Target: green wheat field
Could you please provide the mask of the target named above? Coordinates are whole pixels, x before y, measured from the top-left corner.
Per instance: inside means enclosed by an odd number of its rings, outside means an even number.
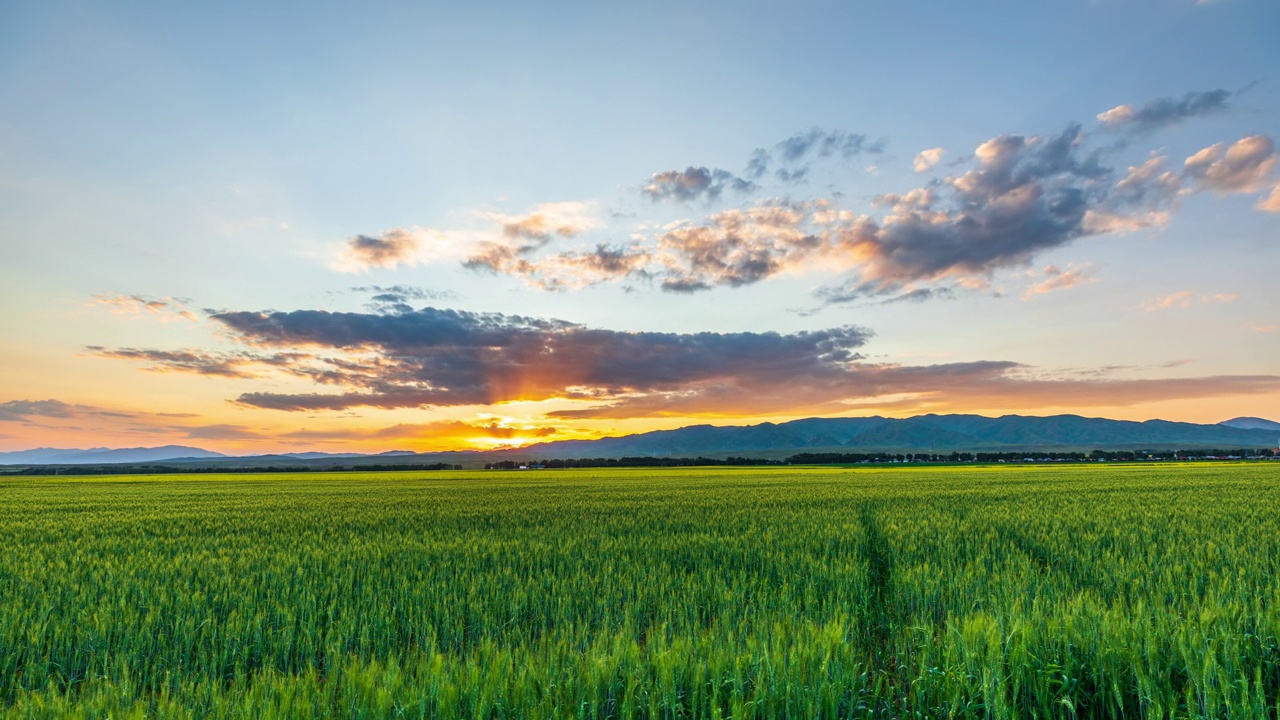
[[[340,718],[936,718],[1275,718],[1280,694],[1280,463],[1186,465],[709,469],[15,478],[0,481],[0,717]]]

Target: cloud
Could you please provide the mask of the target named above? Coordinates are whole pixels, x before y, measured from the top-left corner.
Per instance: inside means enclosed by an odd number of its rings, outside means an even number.
[[[1029,300],[1041,295],[1078,286],[1094,280],[1094,270],[1091,266],[1060,268],[1054,265],[1047,265],[1042,272],[1042,280],[1032,285],[1025,290],[1023,296],[1023,300]]]
[[[1025,264],[1039,253],[1064,245],[1091,232],[1084,221],[1091,206],[1100,205],[1108,193],[1102,181],[1110,173],[1091,156],[1082,156],[1079,148],[1082,137],[1079,126],[1072,125],[1056,136],[999,136],[980,145],[975,152],[977,166],[961,175],[947,178],[937,187],[920,188],[903,195],[883,195],[878,202],[892,210],[885,218],[858,217],[836,229],[834,245],[856,266],[856,277],[841,289],[827,289],[826,297],[846,300],[895,294],[916,289],[919,283],[975,282],[981,285],[997,269]]]
[[[1194,302],[1195,292],[1190,290],[1183,290],[1155,299],[1144,304],[1143,308],[1149,311],[1155,311],[1164,310],[1176,307],[1189,308]]]
[[[370,285],[351,287],[349,292],[372,295],[369,300],[382,303],[402,303],[410,301],[452,299],[456,299],[456,293],[450,290],[438,290],[406,285],[394,285],[388,286]]]
[[[723,378],[750,379],[760,386],[793,375],[832,373],[857,356],[855,349],[865,343],[866,331],[853,327],[781,335],[773,333],[632,333],[593,329],[561,321],[428,308],[396,315],[310,311],[283,313],[227,312],[212,317],[257,354],[271,350],[314,358],[310,364],[265,358],[274,368],[342,389],[340,394],[300,394],[247,393],[239,398],[242,404],[293,410],[337,409],[357,406],[406,407],[479,404],[560,397],[593,398],[680,388],[692,383],[717,381]],[[182,371],[206,372],[204,364],[185,353],[128,350],[109,354]],[[243,376],[244,368],[234,364],[230,371]]]
[[[575,202],[542,203],[529,213],[515,216],[492,212],[489,216],[500,223],[503,237],[517,245],[542,246],[555,237],[571,238],[597,226],[593,205],[589,203]]]
[[[875,154],[883,152],[883,143],[869,141],[866,135],[837,130],[827,130],[815,127],[808,131],[794,135],[778,144],[778,154],[784,162],[795,162],[810,157],[838,157],[848,159],[865,152]]]
[[[404,229],[389,229],[377,236],[365,235],[357,235],[347,240],[345,258],[355,267],[367,269],[376,267],[390,268],[400,264],[408,264],[414,261],[420,249],[419,239],[412,231]]]
[[[669,291],[684,292],[705,289],[715,285],[738,286],[753,283],[773,275],[813,254],[823,241],[802,227],[809,207],[802,205],[765,205],[753,208],[727,210],[712,216],[706,225],[679,227],[662,234],[658,239],[659,253],[669,271],[662,288]]]
[[[77,422],[90,421],[109,424],[98,429],[114,431],[130,425],[121,425],[122,421],[135,421],[152,418],[164,418],[166,422],[173,418],[186,418],[192,416],[185,414],[163,413],[144,413],[120,411],[83,404],[73,404],[54,399],[45,400],[16,400],[0,403],[0,422],[21,422],[35,425],[40,420],[72,420]],[[67,428],[66,424],[55,424],[56,427]]]
[[[250,378],[258,376],[247,368],[263,365],[282,365],[300,357],[296,355],[266,357],[249,354],[228,354],[214,353],[198,350],[181,350],[171,351],[133,348],[109,349],[99,346],[86,346],[86,350],[97,357],[134,361],[147,364],[148,369],[163,372],[185,372],[201,375],[231,378]]]
[[[492,246],[482,255],[474,257],[467,262],[470,267],[523,278],[532,285],[547,290],[577,289],[610,280],[632,276],[648,277],[647,267],[652,257],[649,252],[635,247],[613,246],[601,243],[592,250],[585,252],[569,251],[534,260],[527,259],[517,250],[501,246]]]
[[[1234,293],[1199,294],[1191,290],[1182,290],[1147,302],[1142,305],[1143,309],[1153,312],[1177,308],[1186,309],[1190,308],[1197,304],[1212,304],[1231,303],[1238,299],[1238,295]]]
[[[1272,190],[1276,156],[1270,139],[1260,135],[1206,148],[1187,159],[1181,169],[1170,169],[1167,156],[1154,154],[1123,172],[1103,164],[1117,147],[1098,147],[1077,123],[1053,135],[997,135],[947,166],[956,174],[930,180],[921,186],[875,196],[867,212],[838,209],[840,192],[828,199],[796,200],[772,198],[663,226],[644,222],[625,240],[602,241],[586,234],[602,227],[595,206],[587,203],[546,203],[523,215],[479,213],[489,227],[474,231],[419,231],[434,239],[429,252],[456,258],[469,269],[520,278],[534,288],[557,291],[634,278],[652,279],[665,292],[689,294],[720,287],[740,287],[788,273],[844,273],[842,279],[815,292],[823,303],[917,301],[990,288],[998,272],[1029,267],[1041,255],[1087,237],[1165,226],[1186,195],[1211,190],[1220,194]],[[787,182],[803,177],[813,159],[881,152],[883,145],[858,134],[816,128],[752,154],[745,174],[756,179],[771,171]],[[719,169],[693,167],[657,174],[644,192],[655,200],[712,200],[731,187],[744,188],[753,182]],[[1227,100],[1216,92],[1190,95],[1178,101],[1155,100],[1138,108],[1104,113],[1106,123],[1139,127],[1211,110]],[[938,167],[944,151],[931,147],[917,155],[917,170]],[[409,309],[407,302],[389,302],[371,307],[392,313]],[[1061,288],[1080,277],[1073,273],[1042,286]],[[1259,210],[1280,206],[1280,196],[1259,199]]]
[[[1186,159],[1184,174],[1197,190],[1214,192],[1220,195],[1226,194],[1258,192],[1271,185],[1267,180],[1275,166],[1277,161],[1274,144],[1268,136],[1256,135],[1243,138],[1228,147],[1223,143],[1217,143],[1194,154]]]
[[[377,236],[358,235],[348,241],[331,265],[336,270],[352,272],[374,268],[424,264],[444,260],[461,260],[466,267],[485,268],[494,264],[493,258],[506,255],[525,256],[558,239],[570,239],[599,226],[595,204],[583,202],[554,202],[540,204],[527,213],[514,215],[488,211],[474,213],[482,228],[466,230],[442,230],[430,228],[397,228],[384,231]]]
[[[656,260],[662,265],[662,289],[690,293],[718,286],[743,286],[786,272],[815,268],[852,273],[844,283],[820,289],[817,294],[824,303],[913,300],[945,295],[958,289],[986,289],[997,271],[1026,265],[1037,256],[1087,236],[1134,231],[1164,225],[1189,187],[1236,191],[1256,190],[1273,167],[1274,153],[1269,140],[1261,136],[1244,139],[1228,148],[1215,146],[1193,156],[1182,174],[1168,168],[1168,157],[1154,155],[1121,175],[1100,163],[1100,152],[1086,149],[1084,132],[1076,124],[1055,135],[1028,136],[1002,135],[978,146],[967,170],[901,194],[888,193],[874,199],[880,216],[833,210],[829,201],[795,202],[764,201],[751,208],[722,211],[697,224],[685,224],[658,235]],[[1042,291],[1084,281],[1083,268],[1061,277],[1045,280]]]
[[[935,166],[941,159],[945,152],[943,148],[939,147],[935,147],[921,151],[915,157],[913,164],[914,171],[918,173],[926,172]]]
[[[1260,211],[1272,213],[1280,213],[1280,184],[1277,184],[1271,191],[1269,195],[1263,198],[1260,198],[1258,202],[1255,206]]]
[[[649,183],[642,189],[642,195],[654,202],[668,200],[683,202],[699,200],[710,202],[718,199],[726,189],[741,193],[747,193],[755,189],[755,183],[720,168],[712,169],[691,166],[683,171],[667,171],[654,174]]]
[[[74,416],[78,411],[77,407],[58,400],[50,399],[37,401],[25,400],[14,400],[0,403],[0,422],[24,421],[33,417],[65,418]]]
[[[1232,93],[1223,89],[1189,92],[1180,98],[1159,98],[1150,100],[1138,107],[1130,105],[1120,105],[1097,115],[1097,119],[1105,128],[1126,131],[1138,134],[1149,133],[1181,122],[1190,118],[1223,111],[1228,108]]]
[[[1167,157],[1155,155],[1149,158],[1141,165],[1129,167],[1126,176],[1116,183],[1106,198],[1087,211],[1084,220],[1085,231],[1089,234],[1102,234],[1114,232],[1130,232],[1146,228],[1164,225],[1170,217],[1169,209],[1175,206],[1182,189],[1182,179],[1177,173],[1166,169]]]
[[[564,202],[560,203],[544,203],[528,214],[517,216],[490,213],[490,218],[498,222],[501,228],[500,235],[482,240],[462,263],[467,268],[526,277],[533,284],[549,289],[573,284],[569,278],[559,277],[548,278],[547,267],[534,260],[534,254],[556,238],[570,239],[598,226],[593,205],[585,203]],[[592,262],[580,260],[566,260],[568,266],[590,267]],[[578,253],[570,253],[576,258]]]
[[[287,411],[343,410],[357,407],[396,408],[478,405],[559,398],[578,402],[548,415],[554,419],[763,415],[781,413],[839,413],[852,406],[901,401],[911,407],[1027,407],[1128,404],[1152,400],[1280,390],[1280,376],[1259,376],[1150,380],[1046,379],[1016,362],[987,360],[915,366],[868,361],[861,352],[871,333],[854,325],[791,333],[718,332],[686,333],[630,332],[598,329],[559,320],[430,308],[394,315],[316,311],[215,313],[213,319],[266,366],[314,383],[316,392],[246,391],[235,400],[239,405]],[[555,435],[533,423],[488,418],[446,431],[501,440]],[[253,429],[196,425],[190,431],[248,438]],[[192,371],[180,356],[173,369]],[[158,352],[145,355],[153,363],[165,357]]]
[[[834,210],[829,201],[794,202],[764,201],[751,208],[722,211],[697,224],[684,224],[658,235],[656,260],[662,265],[663,290],[693,292],[723,285],[742,286],[782,273],[812,268],[852,272],[844,283],[817,291],[825,304],[858,300],[897,301],[942,296],[957,289],[987,288],[995,271],[1027,264],[1040,254],[1089,235],[1130,231],[1164,224],[1182,189],[1182,176],[1165,168],[1166,157],[1153,157],[1116,180],[1114,171],[1100,164],[1098,153],[1082,149],[1084,135],[1077,124],[1053,136],[998,136],[977,147],[969,170],[903,193],[882,194],[873,201],[881,216]]]
[[[450,290],[435,290],[405,285],[397,285],[387,286],[371,285],[350,288],[350,292],[370,295],[366,307],[376,312],[402,312],[412,310],[411,302],[415,301],[456,299],[458,294]]]
[[[792,183],[802,180],[808,175],[810,161],[817,159],[837,158],[846,160],[862,154],[880,154],[885,150],[884,140],[872,141],[866,135],[839,130],[831,130],[815,127],[805,132],[798,133],[776,144],[772,151],[760,147],[751,154],[744,174],[749,178],[760,179],[773,167],[776,178],[783,182]]]
[[[167,297],[159,298],[137,294],[128,295],[109,293],[94,294],[92,300],[87,304],[91,307],[107,307],[112,314],[125,315],[137,315],[145,313],[159,316],[163,320],[181,319],[194,322],[198,320],[197,316],[186,307],[187,299]]]

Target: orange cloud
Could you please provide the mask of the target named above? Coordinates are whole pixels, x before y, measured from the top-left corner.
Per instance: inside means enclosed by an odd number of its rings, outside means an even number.
[[[1201,150],[1185,160],[1185,174],[1202,190],[1210,190],[1220,194],[1257,192],[1270,183],[1266,182],[1277,162],[1274,144],[1268,136],[1256,135],[1243,138],[1228,147],[1222,142]]]
[[[1040,295],[1070,288],[1093,281],[1093,270],[1091,266],[1077,267],[1070,266],[1064,270],[1054,265],[1050,265],[1045,267],[1042,273],[1043,280],[1027,288],[1023,295],[1023,300],[1028,300]]]
[[[1142,304],[1143,309],[1150,311],[1158,311],[1176,308],[1187,309],[1197,304],[1208,304],[1231,303],[1238,299],[1238,293],[1219,293],[1198,295],[1194,290],[1182,290]]]
[[[922,151],[915,156],[913,163],[913,170],[918,173],[926,172],[937,164],[945,153],[944,149],[940,147],[927,149]]]
[[[106,307],[115,315],[139,315],[145,313],[158,316],[163,321],[180,319],[194,322],[198,320],[197,316],[186,307],[187,300],[169,297],[158,298],[142,295],[128,295],[104,293],[94,295],[92,300],[88,303],[88,307]]]
[[[1260,198],[1255,207],[1260,211],[1272,213],[1280,213],[1280,184],[1277,184],[1266,197]]]

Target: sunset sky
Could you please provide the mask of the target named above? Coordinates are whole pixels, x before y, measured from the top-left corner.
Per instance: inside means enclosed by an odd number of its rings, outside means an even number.
[[[1068,0],[1037,3],[466,3],[376,4],[15,2],[0,4],[0,334],[0,448],[189,445],[231,453],[463,449],[618,434],[699,423],[743,424],[811,416],[913,415],[923,413],[1056,414],[1214,422],[1245,414],[1280,420],[1280,7],[1272,0]]]

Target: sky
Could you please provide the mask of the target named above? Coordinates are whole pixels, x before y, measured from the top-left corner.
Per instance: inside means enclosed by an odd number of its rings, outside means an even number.
[[[1280,5],[1271,0],[1048,0],[1044,2],[601,3],[143,3],[7,2],[0,8],[0,448],[192,445],[228,453],[481,449],[703,424],[750,424],[804,417],[955,413],[1094,416],[1212,423],[1238,416],[1280,417]]]

